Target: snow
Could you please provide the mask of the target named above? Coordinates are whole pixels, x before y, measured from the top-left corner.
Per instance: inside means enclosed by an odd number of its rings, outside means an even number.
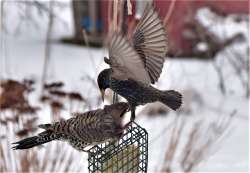
[[[178,150],[172,164],[173,171],[181,171],[180,164],[183,144],[188,137],[191,128],[194,123],[201,120],[206,123],[215,122],[220,118],[224,116],[228,116],[236,109],[236,114],[233,118],[233,120],[229,127],[217,143],[213,147],[195,170],[198,172],[208,172],[212,171],[221,172],[247,172],[249,168],[249,98],[245,98],[242,86],[239,81],[232,68],[223,58],[223,51],[215,58],[218,62],[223,61],[223,68],[226,79],[227,90],[232,91],[223,96],[219,88],[218,76],[214,69],[212,61],[186,60],[166,60],[159,82],[155,85],[160,89],[174,89],[183,93],[192,92],[190,98],[184,98],[184,103],[183,107],[190,108],[191,113],[179,112],[180,116],[185,120],[185,125],[181,140],[181,146]],[[59,80],[65,82],[64,90],[71,91],[78,91],[86,98],[91,100],[99,95],[99,91],[91,85],[81,78],[85,76],[89,76],[96,79],[97,75],[103,68],[107,67],[103,62],[103,57],[108,55],[106,49],[89,48],[72,45],[65,45],[57,42],[53,42],[51,50],[51,58],[49,63],[47,81],[55,81]],[[40,86],[45,46],[43,41],[39,40],[19,38],[11,36],[1,35],[4,44],[1,48],[0,69],[0,78],[10,78],[20,80],[24,78],[33,78],[37,81],[36,88]],[[172,111],[165,116],[156,116],[152,117],[141,115],[135,120],[142,126],[147,129],[149,136],[149,159],[148,172],[160,172],[164,161],[164,155],[169,143],[171,136],[171,131],[177,120],[177,113]],[[76,151],[66,144],[59,142],[54,142],[47,144],[41,149],[40,157],[45,154],[53,155],[57,154],[59,159],[64,162],[65,167],[71,158],[76,162],[70,165],[69,171],[76,171],[87,172],[87,154]],[[236,25],[228,18],[222,25],[228,25],[230,29],[226,32],[228,37],[242,32],[247,37],[246,23],[241,23]],[[50,109],[44,105],[38,114],[40,118],[38,123],[47,123],[51,121],[50,116]],[[212,16],[209,11],[205,10],[198,14],[199,19],[204,21],[206,26],[210,26],[212,21],[205,17]],[[245,43],[240,43],[233,45],[239,52],[243,52],[250,46]],[[39,89],[32,93],[30,100],[37,105],[40,92]],[[69,118],[70,116],[68,109],[62,112],[62,117]],[[56,150],[58,146],[58,153],[48,152]],[[144,107],[141,107],[136,111],[138,112]],[[64,152],[66,152],[67,157],[64,157]],[[217,33],[222,33],[215,30],[213,30]],[[86,111],[81,108],[80,111]],[[60,171],[64,168],[58,168]]]
[[[195,108],[190,115],[180,114],[187,120],[188,124],[201,119],[205,119],[216,120],[219,116],[228,115],[234,110],[237,110],[237,114],[230,127],[230,133],[222,140],[214,153],[199,165],[197,171],[248,171],[248,138],[249,134],[248,129],[249,126],[248,121],[248,100],[239,93],[223,96],[218,89],[218,80],[211,63],[206,61],[188,60],[167,60],[164,67],[163,73],[157,86],[161,89],[175,89],[181,92],[188,89],[196,90],[201,96],[204,105],[199,107],[191,104]],[[65,82],[65,90],[76,90],[83,94],[87,99],[90,93],[83,92],[89,85],[80,79],[87,74],[92,77],[96,78],[96,72],[93,67],[89,58],[89,51],[86,47],[82,47],[69,45],[65,45],[55,42],[52,46],[52,52],[49,69],[48,81],[60,80]],[[40,42],[22,41],[8,39],[8,62],[11,73],[4,75],[16,79],[21,79],[29,77],[35,78],[40,83],[44,52],[44,44]],[[169,133],[176,119],[176,114],[172,111],[167,116],[151,117],[140,115],[137,120],[140,125],[148,130],[149,136],[149,173],[161,170],[159,163],[163,163],[164,153],[168,145]],[[91,48],[90,51],[98,68],[97,73],[104,67],[102,61],[107,51],[102,49],[97,49]],[[50,122],[48,107],[44,107],[39,113],[40,123],[46,123]],[[74,152],[74,156],[84,155],[80,157],[83,165],[87,165],[87,155]],[[38,92],[33,94],[33,102],[38,98]],[[98,89],[93,89],[93,97],[99,93]],[[63,117],[69,117],[68,111],[63,111]],[[163,135],[158,138],[159,134],[168,126],[168,131],[165,130]],[[178,165],[178,159],[174,161],[173,165]],[[191,127],[185,126],[187,131]],[[47,144],[44,148],[48,147],[52,144]],[[178,166],[173,169],[179,171]],[[84,166],[85,173],[88,167]],[[235,85],[236,91],[239,85]]]
[[[249,39],[249,23],[244,21],[244,20],[237,22],[235,22],[235,15],[231,15],[225,18],[218,15],[214,13],[208,8],[200,8],[202,9],[198,10],[196,17],[196,19],[202,23],[204,27],[208,28],[212,33],[219,37],[220,40],[222,40],[226,38],[231,38],[239,33],[243,33],[247,38],[248,41]],[[227,27],[222,27],[222,26],[226,26]],[[248,18],[249,20],[249,15]]]
[[[3,11],[3,17],[4,29],[8,35],[13,35],[17,37],[25,39],[40,40],[44,40],[46,35],[48,23],[48,17],[49,1],[42,1],[38,2],[44,5],[44,9],[38,6],[32,5],[28,0],[25,4],[19,1],[7,1],[3,2]],[[67,37],[73,36],[74,27],[73,22],[73,15],[71,9],[71,0],[61,0],[54,3],[53,8],[53,14],[56,14],[53,21],[52,34],[52,39],[58,39],[62,37],[62,36]]]

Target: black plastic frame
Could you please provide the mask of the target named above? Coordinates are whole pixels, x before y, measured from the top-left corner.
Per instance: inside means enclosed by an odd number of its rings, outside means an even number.
[[[88,169],[90,173],[125,173],[129,172],[136,173],[140,172],[141,173],[147,173],[148,157],[148,134],[146,130],[138,125],[137,123],[133,122],[128,127],[125,131],[124,134],[117,144],[107,143],[97,145],[93,147],[88,150]]]

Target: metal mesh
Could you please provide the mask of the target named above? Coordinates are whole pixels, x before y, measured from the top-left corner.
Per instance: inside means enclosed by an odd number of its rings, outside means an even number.
[[[125,131],[123,136],[117,144],[104,143],[104,144],[97,145],[89,149],[88,156],[88,161],[89,165],[88,168],[90,173],[125,173],[129,172],[136,173],[138,172],[143,173],[147,173],[148,153],[148,135],[146,130],[137,124],[133,122],[128,127]]]

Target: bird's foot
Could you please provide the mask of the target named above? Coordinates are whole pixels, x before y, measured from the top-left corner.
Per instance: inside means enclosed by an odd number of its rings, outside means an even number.
[[[134,122],[135,122],[135,116],[133,115],[131,115],[129,122],[130,124]]]
[[[130,122],[134,122],[135,118],[135,108],[133,107],[131,107],[131,113]]]

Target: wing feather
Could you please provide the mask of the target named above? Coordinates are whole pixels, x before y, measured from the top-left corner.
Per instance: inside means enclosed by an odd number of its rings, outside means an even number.
[[[136,51],[143,60],[145,70],[147,71],[151,83],[155,83],[158,79],[162,71],[165,55],[166,57],[167,49],[167,40],[166,36],[165,29],[160,19],[158,14],[155,10],[151,5],[148,5],[145,9],[141,19],[136,28],[133,37],[133,46]]]
[[[120,80],[126,80],[130,78],[148,84],[150,83],[150,78],[146,70],[145,71],[144,63],[140,56],[138,54],[124,37],[119,33],[114,33],[114,34],[111,39],[109,47],[109,51],[110,65],[113,72],[112,73],[112,77],[113,77]]]

